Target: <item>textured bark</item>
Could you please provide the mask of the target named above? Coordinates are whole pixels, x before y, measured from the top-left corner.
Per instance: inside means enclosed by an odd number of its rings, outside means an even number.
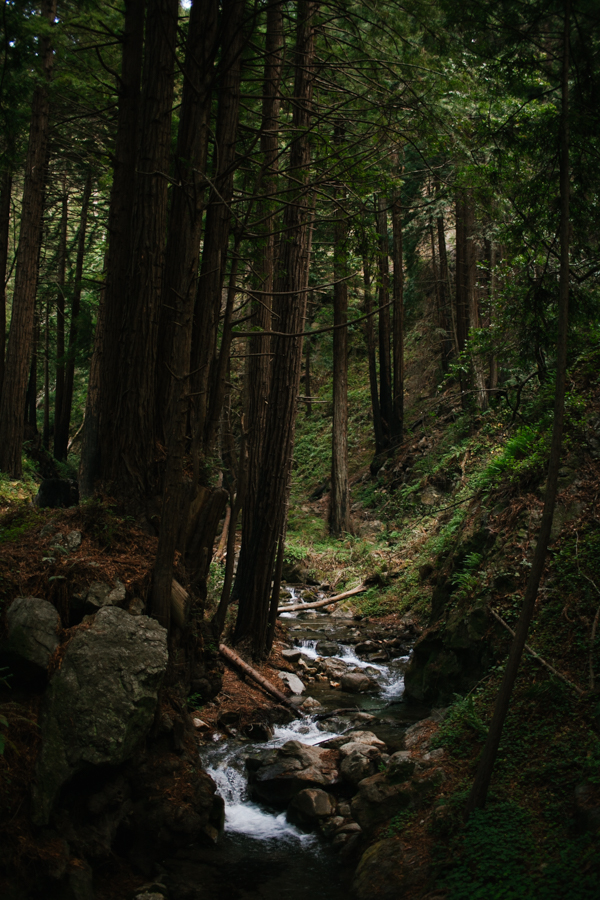
[[[394,446],[402,442],[404,423],[404,288],[402,206],[399,188],[395,193],[392,205],[393,249],[393,318],[392,322],[393,334],[393,386],[391,435]]]
[[[209,139],[209,128],[215,57],[218,45],[218,0],[195,0],[191,8],[184,68],[185,72],[175,159],[175,180],[171,195],[163,296],[159,334],[159,357],[157,373],[157,414],[160,433],[164,442],[168,441],[178,400],[172,394],[188,375],[191,346],[191,322],[189,310],[193,312],[198,280],[198,263],[207,180],[205,176]]]
[[[10,226],[10,208],[12,184],[12,179],[9,171],[5,171],[2,176],[0,191],[0,398],[2,394],[2,386],[4,378],[6,332],[6,294],[7,272]]]
[[[475,809],[484,807],[519,666],[533,614],[540,581],[542,576],[550,537],[555,506],[561,457],[567,365],[569,285],[569,203],[570,183],[569,160],[569,107],[568,88],[569,66],[569,0],[565,0],[562,81],[562,108],[560,132],[560,253],[557,364],[553,430],[544,505],[538,536],[520,615],[496,702],[493,716],[465,811],[467,818]]]
[[[43,383],[44,387],[43,424],[42,437],[43,448],[49,450],[50,427],[49,423],[50,415],[50,381],[49,366],[50,344],[50,299],[48,298],[45,305],[44,336],[44,379]]]
[[[38,354],[39,332],[39,314],[34,316],[34,330],[32,346],[31,363],[29,372],[25,408],[25,422],[28,427],[28,436],[32,436],[37,433],[37,414],[36,410],[37,390],[37,368]]]
[[[56,324],[56,354],[57,360],[56,369],[55,404],[54,457],[61,459],[66,457],[57,455],[57,423],[61,417],[64,398],[65,374],[64,358],[65,354],[65,286],[67,247],[68,199],[66,180],[66,173],[63,173],[62,183],[63,190],[58,252],[57,265],[57,283],[56,306],[57,319]],[[46,436],[43,441],[46,447]]]
[[[0,407],[0,470],[17,477],[22,475],[21,453],[24,433],[23,402],[26,393],[28,372],[31,356],[38,263],[41,233],[49,126],[49,85],[53,63],[53,51],[50,37],[46,35],[39,40],[39,56],[43,70],[41,80],[34,90],[26,164],[19,243],[17,257],[11,321],[5,364],[5,370]],[[42,16],[53,24],[56,14],[56,0],[45,0],[42,4]]]
[[[451,345],[449,356],[451,356],[451,350],[458,356],[459,350],[456,327],[456,318],[451,299],[452,295],[445,236],[445,229],[444,218],[440,215],[436,220],[438,241],[440,276],[440,304],[447,324],[448,336],[448,340]]]
[[[251,528],[250,551],[245,558],[247,562],[238,571],[237,591],[239,602],[235,634],[236,641],[250,637],[255,657],[263,657],[267,646],[272,575],[277,547],[284,536],[286,508],[289,491],[297,401],[302,359],[302,337],[273,337],[273,369],[265,432],[265,453],[261,470],[256,510]],[[307,189],[310,157],[308,130],[310,125],[314,74],[314,21],[316,5],[308,0],[298,0],[297,37],[295,52],[295,77],[292,125],[293,137],[290,150],[290,169],[278,271],[275,281],[276,312],[278,316],[278,332],[297,335],[303,333],[308,287],[309,224],[311,209]]]
[[[334,320],[333,343],[333,411],[332,434],[331,479],[329,526],[331,535],[341,535],[352,530],[351,522],[348,474],[348,341],[347,328],[348,290],[346,278],[348,274],[348,230],[343,206],[337,205],[334,228],[334,287],[333,298]],[[339,143],[342,138],[339,129],[336,138]]]
[[[262,197],[258,207],[258,219],[263,221],[256,280],[259,291],[252,299],[253,309],[252,324],[263,332],[250,339],[246,371],[248,471],[243,516],[244,545],[241,552],[245,554],[249,546],[251,529],[258,499],[258,482],[262,463],[270,381],[271,363],[269,355],[273,297],[272,298],[275,251],[275,213],[272,198],[277,188],[278,166],[278,134],[280,107],[280,83],[284,56],[283,7],[281,3],[273,3],[268,7],[267,16],[261,133],[262,181]]]
[[[146,0],[126,0],[121,71],[119,82],[118,117],[108,224],[108,249],[105,262],[106,280],[100,303],[86,407],[80,478],[83,489],[88,495],[109,464],[111,453],[109,446],[107,459],[102,459],[100,435],[104,434],[105,444],[113,438],[112,418],[118,394],[123,389],[120,356],[121,348],[120,341],[124,308],[128,298],[128,272],[131,255],[131,227],[135,190],[140,91]]]
[[[379,378],[380,392],[379,397],[384,447],[390,447],[393,413],[391,357],[391,320],[389,302],[389,267],[387,208],[385,198],[379,195],[376,202],[376,220],[379,243],[379,289],[378,293],[379,301],[379,314],[378,318],[379,332]]]
[[[75,361],[75,350],[78,333],[77,321],[80,311],[80,305],[81,297],[86,234],[92,183],[91,173],[89,173],[85,184],[80,215],[74,285],[70,317],[68,355],[64,377],[64,393],[59,416],[55,421],[54,446],[54,454],[57,459],[67,459],[73,394]]]
[[[215,166],[206,214],[205,233],[193,330],[191,358],[191,393],[193,398],[192,419],[194,436],[195,472],[199,469],[200,459],[205,449],[205,432],[217,355],[218,325],[229,238],[234,173],[236,164],[236,147],[240,102],[241,56],[246,38],[244,27],[245,0],[224,0],[222,14],[223,21],[222,32],[221,79],[219,84],[217,121],[215,135]]]
[[[167,174],[169,170],[176,34],[177,30],[178,0],[149,0],[147,14],[144,69],[140,114],[140,137],[132,228],[131,261],[127,286],[128,298],[124,310],[120,339],[120,372],[125,375],[112,412],[111,427],[104,427],[104,417],[101,437],[104,475],[128,497],[145,497],[156,477],[153,468],[155,445],[155,381],[159,315],[161,302],[167,218]]]
[[[203,174],[206,164],[212,78],[217,29],[217,2],[200,3],[196,0],[191,11],[185,62],[185,74],[176,156],[178,178],[171,204],[159,346],[161,350],[162,368],[158,370],[157,413],[168,449],[162,501],[161,526],[153,577],[152,612],[165,627],[169,628],[170,606],[170,590],[178,532],[177,526],[183,503],[183,484],[186,426],[188,407],[187,391],[203,202]]]
[[[369,368],[369,379],[374,430],[375,446],[375,457],[379,456],[384,451],[384,442],[379,401],[376,361],[374,326],[372,312],[372,297],[370,261],[366,252],[363,255],[364,303],[365,313],[367,317],[364,324]]]

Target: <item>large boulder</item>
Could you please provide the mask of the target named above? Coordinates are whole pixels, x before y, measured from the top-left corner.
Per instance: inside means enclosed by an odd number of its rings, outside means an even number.
[[[331,795],[321,789],[315,788],[306,788],[295,795],[287,811],[287,819],[304,830],[311,831],[323,820],[334,815],[336,808],[336,801]]]
[[[143,616],[135,617],[116,607],[105,607],[97,613],[91,626],[78,632],[69,643],[61,666],[50,682],[43,702],[40,720],[42,741],[33,788],[33,818],[36,824],[46,824],[59,791],[75,774],[90,766],[116,766],[128,759],[140,744],[152,724],[157,701],[157,693],[168,665],[167,633],[156,621]]]
[[[16,675],[37,675],[43,673],[47,668],[49,661],[59,644],[60,617],[56,609],[48,600],[32,597],[17,597],[8,609],[6,617],[7,627],[7,637],[0,648],[0,656],[8,662]]]
[[[369,676],[359,672],[353,672],[343,675],[341,681],[341,687],[342,691],[353,693],[360,693],[378,690],[379,686]]]
[[[378,773],[364,779],[358,784],[358,792],[354,797],[351,804],[352,815],[367,835],[374,832],[376,828],[384,824],[404,810],[415,805],[416,797],[410,786],[389,784],[383,773]]]
[[[308,788],[324,788],[339,782],[339,774],[337,766],[338,754],[334,751],[302,744],[298,741],[289,741],[277,751],[270,750],[255,755],[247,760],[253,797],[276,806],[286,805],[298,792]]]
[[[363,854],[357,869],[352,887],[357,900],[397,900],[403,896],[408,889],[422,883],[426,870],[419,865],[418,851],[406,848],[398,837],[391,837],[378,842],[369,847]]]

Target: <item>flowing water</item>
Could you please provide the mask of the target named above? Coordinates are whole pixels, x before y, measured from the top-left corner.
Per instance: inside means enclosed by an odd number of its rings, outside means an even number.
[[[342,864],[333,849],[314,834],[305,834],[287,821],[285,813],[256,803],[250,797],[246,775],[245,759],[255,750],[281,746],[290,739],[312,745],[336,736],[339,732],[323,730],[336,725],[336,719],[320,722],[312,716],[289,724],[276,727],[271,741],[255,744],[237,739],[221,741],[203,748],[201,755],[202,764],[216,781],[218,794],[225,800],[225,833],[215,849],[197,851],[195,858],[200,867],[210,900],[312,900],[347,900],[352,865]],[[427,714],[427,710],[409,708],[402,700],[404,686],[403,673],[408,656],[400,656],[389,664],[367,662],[356,655],[353,645],[337,639],[335,656],[352,668],[364,669],[381,687],[377,694],[345,695],[324,682],[307,685],[306,695],[314,696],[328,710],[344,707],[354,707],[377,716],[370,724],[355,726],[372,730],[388,744],[390,753],[402,746],[402,735],[406,725]],[[316,648],[319,640],[342,637],[348,633],[348,622],[337,622],[324,613],[289,632],[308,663],[319,655]],[[284,614],[289,621],[294,613]]]

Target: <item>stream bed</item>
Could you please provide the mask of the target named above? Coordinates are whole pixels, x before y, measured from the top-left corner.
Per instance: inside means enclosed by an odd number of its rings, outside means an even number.
[[[186,850],[174,864],[178,870],[178,880],[186,880],[186,867],[189,882],[201,880],[207,900],[274,900],[283,896],[293,900],[345,900],[358,858],[342,859],[332,845],[315,834],[306,834],[287,820],[286,813],[255,802],[251,799],[245,760],[254,753],[282,746],[291,739],[312,746],[339,736],[345,729],[342,716],[323,718],[327,713],[341,708],[369,714],[368,724],[352,726],[366,728],[387,744],[389,754],[401,749],[406,728],[429,713],[429,709],[409,704],[403,699],[404,683],[403,675],[409,658],[410,646],[399,646],[386,661],[369,661],[356,653],[354,647],[378,628],[376,624],[365,624],[319,612],[306,619],[285,613],[283,620],[288,629],[288,644],[301,650],[304,669],[310,669],[317,657],[338,659],[352,669],[363,671],[380,686],[378,692],[357,694],[343,693],[324,678],[307,684],[301,668],[298,673],[307,686],[302,698],[312,697],[322,705],[312,714],[284,725],[275,725],[272,740],[254,743],[246,739],[232,738],[205,745],[200,752],[201,763],[216,781],[218,793],[225,800],[225,830],[216,847]]]

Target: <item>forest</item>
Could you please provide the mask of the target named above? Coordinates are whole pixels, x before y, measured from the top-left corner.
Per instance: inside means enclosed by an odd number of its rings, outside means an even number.
[[[124,897],[219,900],[227,878],[212,857],[193,856],[194,877],[168,867],[177,847],[208,844],[233,831],[226,793],[206,745],[274,732],[263,696],[298,717],[356,715],[332,727],[325,749],[339,755],[335,780],[315,749],[295,751],[294,765],[319,770],[285,796],[288,821],[337,848],[340,897],[592,899],[600,889],[600,701],[600,344],[600,8],[595,0],[122,0],[3,0],[0,28],[0,769],[5,897],[83,900]],[[399,738],[364,698],[393,670],[394,647],[406,652]],[[122,674],[101,701],[81,675],[84,650],[96,675],[136,655],[142,678],[122,709]],[[281,810],[284,796],[260,786],[295,739],[245,756],[252,799]],[[327,667],[339,651],[310,655],[335,618],[337,647],[352,645],[353,672]],[[299,708],[292,677],[343,693]],[[110,751],[66,720],[84,720],[99,703],[95,729],[117,732]],[[53,633],[43,663],[21,649],[44,618]],[[250,875],[222,896],[258,898]],[[162,768],[169,753],[180,767],[170,783]],[[176,841],[182,809],[197,819]],[[118,778],[129,792],[113,816]],[[155,790],[160,815],[139,806]],[[262,676],[263,701],[246,694]],[[100,650],[102,626],[112,635],[107,654]]]

